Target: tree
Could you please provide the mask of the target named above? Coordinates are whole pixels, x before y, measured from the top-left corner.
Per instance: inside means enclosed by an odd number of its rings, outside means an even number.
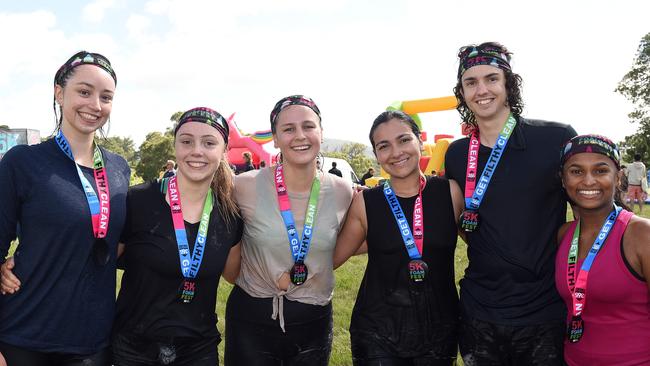
[[[647,33],[641,40],[632,68],[623,78],[615,90],[634,103],[634,110],[628,115],[631,123],[638,124],[639,128],[635,134],[625,137],[624,141],[619,144],[624,152],[624,160],[629,161],[633,161],[633,155],[636,153],[641,154],[642,160],[648,166],[650,162],[650,33]]]
[[[102,139],[98,139],[97,141],[99,145],[116,154],[120,155],[126,159],[130,167],[133,169],[137,166],[137,154],[133,140],[129,137],[121,137],[117,136],[115,137],[110,137]]]
[[[359,143],[347,143],[339,149],[335,151],[324,151],[323,155],[327,157],[344,159],[350,164],[352,168],[359,177],[363,175],[369,168],[375,166],[374,161],[365,154],[366,145]]]
[[[167,160],[174,158],[173,135],[169,133],[152,132],[147,135],[145,140],[140,146],[140,159],[136,167],[137,174],[144,180],[146,181],[158,178],[160,172]]]

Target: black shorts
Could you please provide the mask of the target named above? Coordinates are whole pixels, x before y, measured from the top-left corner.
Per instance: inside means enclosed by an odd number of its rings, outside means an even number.
[[[442,326],[439,335],[432,346],[420,352],[407,356],[403,355],[386,341],[375,333],[369,332],[359,332],[351,333],[351,347],[353,363],[354,366],[451,366],[455,364],[457,353],[457,329],[456,325]]]
[[[517,366],[522,365],[559,366],[563,365],[563,345],[565,330],[565,322],[552,322],[540,325],[520,326],[513,326],[499,325],[472,318],[462,317],[461,323],[459,347],[465,366],[473,366],[477,365],[484,366]]]
[[[50,353],[35,351],[11,345],[4,343],[0,343],[0,352],[4,357],[8,366],[20,366],[24,365],[35,366],[106,366],[110,365],[110,350],[107,348],[101,350],[94,354],[86,355],[59,353]]]
[[[324,306],[312,305],[293,302],[285,299],[284,306],[285,314],[293,310],[292,321],[285,323],[285,333],[281,328],[278,321],[269,321],[272,311],[272,298],[262,299],[252,297],[236,286],[232,291],[227,303],[226,316],[225,349],[224,362],[226,366],[230,365],[235,366],[243,365],[250,366],[328,366],[333,336],[332,303]],[[309,316],[304,322],[299,322],[295,317],[296,313],[307,315],[313,315],[318,317]]]
[[[156,340],[146,339],[140,336],[120,333],[114,336],[112,343],[113,362],[114,366],[150,366],[159,365],[182,366],[214,366],[219,364],[217,347],[219,340],[214,338],[206,339],[190,339],[186,338],[182,339],[164,339]]]

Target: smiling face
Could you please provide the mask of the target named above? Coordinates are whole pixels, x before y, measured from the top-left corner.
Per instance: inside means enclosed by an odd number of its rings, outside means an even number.
[[[82,65],[75,68],[71,76],[63,87],[56,85],[54,90],[56,102],[62,107],[62,121],[61,128],[66,136],[70,137],[82,135],[91,135],[108,121],[112,108],[112,103],[115,90],[115,81],[105,70],[93,65]]]
[[[277,117],[275,131],[273,135],[274,146],[280,149],[282,154],[283,163],[298,165],[302,165],[315,164],[316,157],[319,152],[322,138],[322,130],[320,126],[320,120],[317,114],[308,107],[301,105],[292,105],[282,110]]]
[[[598,153],[579,153],[570,157],[566,162],[562,171],[562,182],[569,197],[579,208],[586,209],[611,209],[614,202],[614,197],[619,181],[618,169],[612,160],[606,156]]]
[[[211,181],[214,175],[217,170],[226,150],[226,145],[222,136],[217,129],[205,123],[197,122],[186,122],[178,130],[175,139],[175,155],[178,168],[177,174],[181,175],[189,181],[200,182]]]
[[[423,146],[421,140],[413,132],[408,123],[394,118],[386,122],[382,123],[376,127],[373,133],[374,148],[375,154],[379,163],[386,172],[391,175],[391,178],[407,178],[414,174],[420,175],[419,162]]]
[[[462,94],[468,107],[473,113],[478,122],[490,120],[494,120],[505,121],[511,109],[507,106],[507,94],[505,74],[502,70],[496,67],[487,65],[479,65],[470,68],[463,74],[461,80],[462,90]]]

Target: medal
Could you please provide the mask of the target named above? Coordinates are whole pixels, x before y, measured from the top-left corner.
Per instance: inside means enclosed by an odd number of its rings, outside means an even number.
[[[292,267],[290,271],[290,279],[293,284],[298,286],[303,284],[307,280],[308,272],[307,266],[302,262],[296,262]]]
[[[473,210],[466,209],[462,213],[459,220],[461,230],[468,232],[472,232],[478,229],[479,221],[479,215],[477,211]]]
[[[573,343],[577,343],[581,338],[584,332],[584,321],[581,316],[573,316],[568,326],[567,331],[567,338],[569,342]]]
[[[95,263],[102,266],[107,264],[110,258],[108,245],[107,241],[103,238],[96,238],[93,245],[92,253]]]
[[[424,281],[427,273],[428,269],[427,263],[420,259],[414,259],[409,261],[408,265],[409,275],[410,279],[415,283],[420,283]]]
[[[186,304],[191,302],[195,296],[196,288],[196,283],[193,279],[185,278],[181,283],[178,290],[179,298],[181,302]]]
[[[304,262],[309,250],[312,239],[314,235],[314,225],[317,209],[320,190],[320,180],[317,175],[313,180],[311,188],[303,227],[302,238],[299,238],[295,223],[291,209],[291,204],[286,189],[282,165],[277,165],[275,172],[275,183],[280,213],[284,223],[291,252],[294,263],[289,272],[291,282],[297,286],[301,285],[306,282],[308,275],[308,269]]]

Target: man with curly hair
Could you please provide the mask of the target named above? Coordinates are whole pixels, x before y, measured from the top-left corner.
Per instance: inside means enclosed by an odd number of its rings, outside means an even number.
[[[561,365],[563,339],[565,331],[565,310],[554,284],[554,259],[557,231],[566,218],[566,201],[559,176],[561,147],[577,133],[567,124],[522,118],[521,78],[510,66],[511,54],[503,45],[493,42],[462,47],[459,52],[459,66],[455,94],[459,101],[458,110],[464,122],[471,126],[469,136],[452,143],[447,152],[445,163],[447,178],[457,181],[465,195],[465,208],[459,223],[468,245],[469,265],[460,284],[461,315],[460,350],[466,365]]]

